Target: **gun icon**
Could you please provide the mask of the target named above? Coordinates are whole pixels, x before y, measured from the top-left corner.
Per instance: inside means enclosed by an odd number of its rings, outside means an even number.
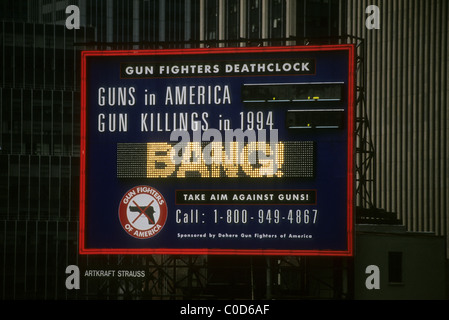
[[[154,200],[143,209],[134,201],[132,202],[136,205],[134,206],[130,206],[129,208],[131,212],[139,212],[140,214],[136,217],[132,223],[133,223],[136,221],[143,215],[147,218],[149,223],[151,224],[155,224],[154,219],[155,221],[154,216],[155,211],[154,209],[151,205],[154,201]]]

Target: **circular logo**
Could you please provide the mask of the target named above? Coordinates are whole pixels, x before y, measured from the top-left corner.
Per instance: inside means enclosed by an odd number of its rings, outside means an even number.
[[[120,203],[119,210],[119,218],[122,226],[127,233],[132,236],[139,239],[147,239],[152,237],[159,233],[164,226],[167,218],[167,205],[165,200],[161,193],[155,189],[149,186],[136,186],[128,191],[123,197]]]

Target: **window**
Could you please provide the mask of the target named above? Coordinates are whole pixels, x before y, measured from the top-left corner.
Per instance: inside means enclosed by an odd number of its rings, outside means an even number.
[[[388,279],[389,283],[402,283],[403,281],[403,270],[402,266],[403,262],[403,256],[402,252],[388,252]]]
[[[338,0],[297,0],[296,5],[297,14],[296,33],[297,37],[314,38],[334,37],[344,33],[345,32],[339,28],[343,28],[343,23],[344,19],[340,17],[341,13],[345,11],[345,2]]]
[[[250,39],[260,39],[262,36],[262,18],[261,13],[262,15],[261,0],[249,0],[247,6],[248,4],[247,11],[247,37]]]
[[[239,39],[240,35],[240,2],[236,0],[231,0],[226,2],[226,26],[225,30],[226,34],[226,39],[231,40]]]
[[[281,38],[285,36],[285,1],[279,0],[272,0],[269,4],[269,27],[268,29],[270,38]],[[279,45],[282,43],[276,43]]]
[[[205,25],[206,29],[205,34],[205,39],[208,40],[217,40],[218,38],[218,1],[216,0],[208,0],[206,4],[206,14],[205,19],[206,21]]]

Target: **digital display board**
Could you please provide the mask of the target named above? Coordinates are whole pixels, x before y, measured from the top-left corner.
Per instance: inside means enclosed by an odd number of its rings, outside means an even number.
[[[116,51],[82,51],[81,79],[80,246],[81,254],[225,254],[258,255],[352,255],[353,250],[354,72],[354,47],[350,45],[327,45],[329,46],[218,48]]]

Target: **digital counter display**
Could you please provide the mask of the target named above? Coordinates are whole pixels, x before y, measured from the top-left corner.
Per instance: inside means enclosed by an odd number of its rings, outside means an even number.
[[[303,102],[340,102],[343,100],[344,90],[344,83],[292,83],[278,84],[244,84],[242,91],[242,99],[244,103],[279,103],[286,102],[290,103]]]
[[[86,51],[82,52],[81,95],[80,250],[81,254],[218,254],[253,255],[352,255],[353,175],[354,49],[352,45],[326,46],[122,51]]]
[[[272,144],[256,142],[247,144],[241,147],[236,141],[225,145],[213,142],[208,144],[196,142],[189,142],[178,147],[181,154],[179,161],[175,160],[177,146],[173,143],[117,144],[117,178],[151,178],[155,179],[164,178],[257,178],[312,178],[314,174],[314,143],[310,141],[291,141]],[[263,157],[257,157],[260,151]]]

